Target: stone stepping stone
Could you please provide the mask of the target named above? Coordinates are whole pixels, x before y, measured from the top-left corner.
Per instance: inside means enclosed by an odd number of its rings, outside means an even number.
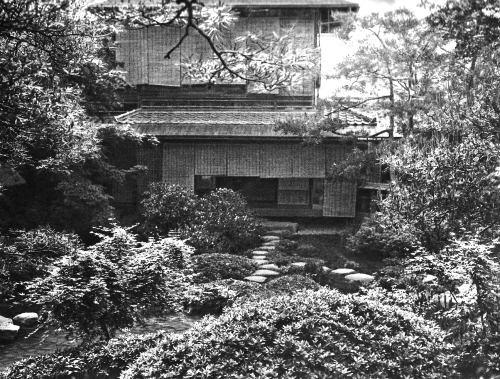
[[[260,269],[253,273],[254,276],[276,276],[280,275],[280,273],[272,270],[264,269]]]
[[[429,283],[433,282],[438,279],[437,278],[436,276],[432,275],[430,275],[430,274],[426,276],[422,281],[424,283]]]
[[[355,270],[354,269],[346,268],[338,268],[340,269],[333,270],[332,269],[331,274],[341,275],[345,275],[354,274],[355,272]]]
[[[34,326],[38,323],[38,314],[33,312],[27,312],[16,315],[13,319],[13,324],[25,327]]]
[[[269,252],[264,250],[256,250],[251,253],[254,255],[259,255],[264,256],[268,254],[269,254]]]
[[[264,283],[267,279],[268,278],[264,276],[252,275],[244,278],[245,280],[254,282],[259,283]]]
[[[345,276],[346,279],[352,281],[356,281],[366,283],[368,283],[374,280],[375,278],[374,276],[366,274],[358,273],[354,274],[353,274]]]
[[[268,251],[274,251],[275,249],[275,247],[273,246],[263,246],[259,247],[259,250]]]
[[[12,319],[1,316],[0,317],[0,342],[10,342],[14,340],[16,338],[20,328],[18,325],[14,325]]]
[[[273,247],[279,244],[281,242],[278,240],[274,240],[276,241],[271,241],[262,243],[261,247],[262,246],[269,246]]]
[[[331,268],[324,266],[322,267],[324,272],[328,272],[331,271]]]
[[[264,264],[259,267],[260,269],[264,269],[276,271],[280,271],[281,270],[277,265],[273,264]]]
[[[280,237],[278,236],[266,235],[268,236],[262,236],[260,237],[261,241],[266,242],[275,241],[279,241],[280,239]]]
[[[254,260],[255,263],[260,266],[263,265],[267,264],[270,262],[267,260]]]
[[[306,266],[305,265],[308,263],[304,262],[294,262],[290,264],[291,266],[302,267],[302,268]]]
[[[254,260],[266,260],[266,256],[262,255],[253,255],[252,258]]]

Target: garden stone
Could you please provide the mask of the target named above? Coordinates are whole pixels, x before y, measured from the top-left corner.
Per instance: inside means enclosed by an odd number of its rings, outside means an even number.
[[[259,250],[255,250],[254,252],[253,250],[253,255],[259,255],[264,256],[270,253],[267,251]]]
[[[273,240],[275,241],[271,241],[262,243],[262,246],[275,246],[279,244],[281,242],[278,240]]]
[[[248,281],[259,283],[264,283],[267,279],[267,277],[254,275],[253,275],[243,278]]]
[[[333,270],[332,269],[331,274],[341,275],[345,275],[354,274],[355,272],[355,270],[348,268],[338,268],[340,269]]]
[[[265,242],[274,241],[279,241],[280,239],[280,237],[276,236],[261,236],[261,241]]]
[[[270,262],[267,260],[255,260],[254,262],[258,265],[260,266],[263,265],[267,264]]]
[[[259,247],[259,250],[268,251],[274,251],[275,249],[275,247],[273,246],[263,246]]]
[[[421,281],[424,283],[430,283],[435,281],[436,279],[437,281],[437,277],[433,275],[428,275]]]
[[[277,276],[281,273],[272,270],[264,269],[259,269],[252,275],[261,276]]]
[[[346,279],[352,281],[356,281],[361,282],[368,283],[374,280],[375,278],[374,276],[366,274],[358,273],[354,274],[353,274],[345,276]]]
[[[331,271],[331,268],[324,266],[322,267],[324,272],[328,272]]]
[[[267,258],[264,256],[259,255],[255,255],[251,258],[254,260],[264,260]]]
[[[302,268],[306,266],[305,265],[308,263],[304,262],[294,262],[290,264],[291,266],[302,267]]]
[[[280,269],[277,265],[273,264],[265,264],[258,267],[261,269],[265,269],[277,271],[280,271]]]
[[[38,319],[38,314],[33,312],[27,312],[16,315],[13,319],[14,324],[24,327],[28,327],[37,325]]]
[[[12,319],[1,316],[0,317],[0,342],[10,342],[14,340],[17,336],[20,327],[18,325],[14,325]]]

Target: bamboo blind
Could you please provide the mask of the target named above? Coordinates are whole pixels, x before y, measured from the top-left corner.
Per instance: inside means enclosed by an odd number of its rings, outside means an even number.
[[[194,189],[194,171],[195,149],[194,145],[190,144],[163,144],[163,166],[162,181],[171,184],[178,184],[184,186],[189,189]]]
[[[205,61],[209,59],[213,56],[213,51],[208,43],[199,33],[192,31],[189,35],[183,42],[180,48],[181,54],[181,61]],[[184,72],[181,73],[183,84],[196,84],[203,82],[192,78],[184,78]],[[184,33],[184,29],[182,32]]]
[[[224,176],[227,175],[227,146],[220,144],[200,144],[196,145],[195,158],[195,175],[220,175]]]
[[[278,190],[305,190],[309,191],[309,179],[305,178],[280,178],[278,181]]]
[[[147,147],[140,146],[137,150],[137,164],[148,167],[146,173],[140,173],[138,177],[137,189],[140,196],[147,189],[149,184],[153,182],[160,182],[162,179],[162,158],[163,158],[161,146],[157,146]]]
[[[227,176],[259,176],[260,170],[260,163],[261,153],[259,145],[249,144],[232,144],[228,145],[227,166]]]
[[[314,47],[314,40],[315,36],[314,27],[314,23],[312,19],[291,19],[287,18],[280,20],[280,29],[282,34],[291,34],[293,37],[293,44],[296,49],[302,49]],[[314,79],[312,73],[305,71],[302,73],[297,74],[293,82],[292,87],[287,89],[289,95],[310,95],[314,94]]]
[[[293,145],[261,145],[260,176],[264,178],[288,178],[293,177],[292,164],[292,151]]]
[[[371,167],[370,166],[370,170],[367,175],[366,181],[369,182],[376,183],[380,183],[381,181],[381,166],[378,162]]]
[[[292,160],[292,165],[293,177],[314,178],[318,178],[325,177],[325,148],[323,145],[315,146],[298,146],[294,148]]]
[[[179,40],[181,36],[181,32],[179,28],[164,27],[155,27],[146,28],[147,34],[147,52],[146,57],[147,61],[146,66],[148,69],[148,83],[153,85],[180,86],[180,58],[181,54],[179,49],[175,50],[171,55],[170,59],[166,59],[165,56],[169,49],[173,47]]]
[[[356,207],[356,200],[357,184],[355,181],[333,180],[325,180],[323,208],[323,216],[330,217],[355,217]]]
[[[285,205],[305,205],[309,204],[309,191],[293,190],[288,190],[284,191],[278,191],[278,204]]]

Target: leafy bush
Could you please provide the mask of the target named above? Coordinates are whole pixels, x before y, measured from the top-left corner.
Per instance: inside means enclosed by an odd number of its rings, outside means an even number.
[[[265,288],[268,290],[284,294],[293,294],[299,291],[304,290],[318,290],[320,287],[315,281],[307,277],[300,275],[286,275],[272,280],[265,284]]]
[[[184,378],[188,376],[218,378],[254,378],[273,377],[278,378],[345,377],[351,374],[367,378],[391,378],[456,377],[453,368],[455,363],[450,346],[444,342],[445,335],[435,324],[393,306],[382,304],[364,297],[354,298],[335,291],[322,289],[318,291],[309,291],[246,303],[230,308],[218,318],[209,317],[204,319],[184,334],[175,336],[166,336],[154,347],[143,353],[122,375],[123,379],[144,378]]]
[[[145,221],[142,230],[145,235],[155,237],[166,236],[171,229],[180,229],[181,237],[187,239],[187,243],[195,248],[197,253],[241,253],[247,249],[256,246],[259,242],[260,227],[258,220],[251,213],[247,206],[245,199],[239,194],[227,189],[220,189],[209,194],[205,198],[200,198],[191,191],[177,185],[168,185],[164,183],[152,183],[146,195],[146,199],[142,202],[145,208],[144,215]]]
[[[229,279],[219,280],[209,283],[204,283],[196,287],[196,286],[189,289],[184,298],[184,308],[187,313],[192,314],[220,314],[225,307],[231,304],[237,299],[247,299],[248,297],[259,296],[261,292],[262,286],[256,283]]]
[[[236,254],[241,253],[250,248],[258,245],[260,241],[259,236],[261,231],[258,220],[253,217],[242,195],[227,189],[220,189],[199,200],[197,209],[199,210],[196,221],[186,226],[181,234],[188,239],[188,243],[195,248],[197,253],[227,253]]]
[[[14,238],[9,238],[5,237],[0,239],[0,296],[9,294],[14,295],[18,292],[24,291],[24,286],[21,282],[28,281],[38,277],[43,277],[48,275],[48,266],[57,258],[66,255],[73,255],[83,246],[78,236],[74,234],[57,232],[49,227],[42,227],[28,231],[20,230],[14,232]]]
[[[144,194],[145,198],[142,202],[144,209],[143,215],[145,220],[141,226],[142,232],[147,235],[160,236],[167,236],[170,229],[177,229],[191,224],[196,220],[197,210],[199,200],[193,191],[178,185],[169,185],[166,183],[151,183],[148,189]]]
[[[255,271],[257,264],[248,258],[229,254],[215,254],[201,254],[193,257],[193,271],[197,274],[194,279],[196,283],[204,283],[222,279],[236,279],[240,280],[250,275]]]
[[[140,335],[125,334],[108,342],[96,342],[49,354],[28,358],[15,363],[4,373],[0,375],[1,379],[24,379],[28,378],[47,379],[68,379],[100,378],[117,379],[122,371],[138,357],[141,353],[154,346],[160,336],[159,332],[150,334]]]
[[[133,326],[135,322],[141,321],[143,316],[152,312],[179,310],[182,296],[190,282],[189,262],[192,248],[177,240],[167,239],[138,244],[135,236],[124,229],[116,227],[109,231],[112,235],[100,235],[104,240],[85,251],[80,251],[71,259],[59,263],[58,268],[46,278],[35,280],[28,288],[31,300],[36,303],[42,305],[42,313],[46,318],[45,323],[57,326],[72,334],[88,339],[96,337],[111,338],[116,330]]]
[[[397,232],[384,227],[376,220],[372,218],[364,222],[355,235],[349,238],[347,248],[352,251],[360,254],[380,256],[385,258],[392,257],[401,257],[407,255],[416,250],[416,239],[409,233]]]

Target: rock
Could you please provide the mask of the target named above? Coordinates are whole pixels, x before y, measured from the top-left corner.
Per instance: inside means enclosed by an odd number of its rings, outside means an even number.
[[[274,251],[275,249],[275,247],[273,246],[263,246],[259,247],[259,250],[264,251]]]
[[[16,315],[13,319],[14,324],[24,327],[26,327],[35,326],[38,322],[38,314],[33,312],[27,312]]]
[[[375,278],[374,276],[366,274],[358,273],[354,274],[352,274],[345,276],[346,279],[352,281],[356,281],[361,282],[368,283],[374,280]]]
[[[279,241],[280,239],[280,237],[278,236],[273,236],[267,235],[269,236],[261,236],[261,241],[266,242],[275,241]]]
[[[306,263],[307,262],[294,262],[289,265],[293,266],[300,267],[305,267]]]
[[[252,275],[261,276],[277,276],[281,273],[272,270],[264,269],[260,269],[253,273],[255,274]]]
[[[435,281],[436,279],[437,281],[437,277],[433,275],[428,275],[421,281],[424,283],[430,283]]]
[[[261,269],[265,269],[277,271],[280,271],[280,269],[277,265],[273,264],[265,264],[258,267]]]
[[[17,336],[20,327],[18,325],[14,325],[12,319],[0,316],[0,342],[10,342],[14,340]]]
[[[270,262],[267,260],[254,260],[255,263],[260,266],[263,265],[267,264]]]
[[[266,257],[265,256],[255,255],[252,258],[253,260],[258,261],[262,260],[266,260]]]
[[[262,246],[269,246],[274,247],[278,244],[279,244],[280,241],[278,240],[273,240],[275,241],[271,241],[262,243]]]
[[[331,268],[324,266],[322,267],[324,272],[328,272],[331,271]]]
[[[256,255],[264,256],[268,254],[270,253],[268,251],[260,250],[256,250],[251,254]]]
[[[249,276],[244,278],[245,280],[254,282],[258,283],[262,283],[266,281],[268,277],[253,275]]]
[[[332,269],[331,274],[341,275],[345,275],[354,274],[355,272],[355,270],[348,268],[338,268],[340,269],[333,270]]]

